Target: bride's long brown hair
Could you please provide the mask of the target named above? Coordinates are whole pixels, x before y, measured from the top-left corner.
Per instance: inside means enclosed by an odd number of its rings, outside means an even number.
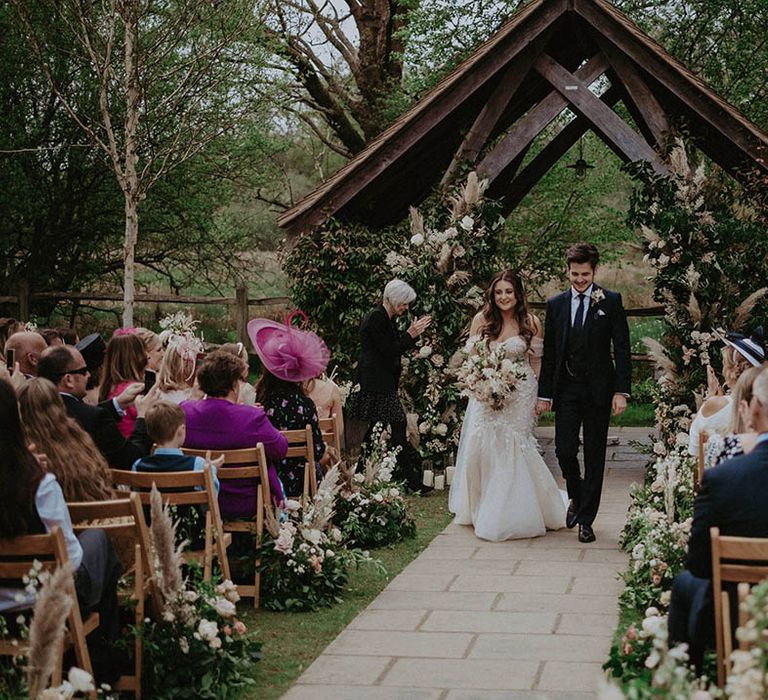
[[[500,335],[503,323],[501,312],[495,302],[494,292],[496,284],[502,281],[508,282],[513,286],[515,298],[515,305],[512,312],[518,326],[520,334],[529,346],[536,330],[531,319],[527,299],[521,278],[511,269],[507,268],[494,276],[484,294],[485,303],[482,311],[484,322],[480,332],[481,337],[491,340],[497,339]]]

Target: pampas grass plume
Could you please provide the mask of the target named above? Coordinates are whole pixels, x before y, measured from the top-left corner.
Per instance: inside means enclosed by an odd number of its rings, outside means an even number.
[[[162,606],[177,598],[183,586],[181,568],[183,561],[183,549],[187,542],[181,542],[177,548],[175,543],[177,525],[172,520],[168,505],[164,505],[159,491],[154,484],[150,496],[151,520],[150,527],[155,557],[155,578],[162,597]]]
[[[768,287],[764,287],[749,295],[736,309],[733,316],[732,330],[739,331],[744,327],[751,317],[752,312],[757,303],[768,293]]]
[[[654,339],[649,337],[644,337],[642,341],[648,349],[650,355],[657,367],[663,371],[670,379],[675,379],[677,372],[676,364],[669,358],[664,349],[663,345]]]
[[[68,564],[57,568],[54,572],[43,584],[37,595],[31,622],[29,636],[30,650],[29,648],[27,678],[30,697],[37,698],[46,688],[59,660],[59,653],[65,632],[65,623],[73,604],[73,576],[71,568]]]

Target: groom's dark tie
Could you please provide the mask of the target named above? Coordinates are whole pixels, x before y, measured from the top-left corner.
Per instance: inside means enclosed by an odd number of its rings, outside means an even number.
[[[576,333],[581,333],[583,325],[583,320],[584,304],[585,294],[578,294],[578,298],[579,300],[577,309],[573,324],[573,331]]]

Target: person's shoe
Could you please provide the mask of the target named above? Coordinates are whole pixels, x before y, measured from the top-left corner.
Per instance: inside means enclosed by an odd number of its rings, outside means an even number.
[[[591,526],[583,523],[579,525],[578,536],[578,540],[583,543],[590,543],[595,541],[596,539],[594,532]]]
[[[570,501],[568,507],[566,515],[566,524],[567,528],[572,529],[577,524],[577,520],[578,514],[576,509],[575,509],[572,501]]]

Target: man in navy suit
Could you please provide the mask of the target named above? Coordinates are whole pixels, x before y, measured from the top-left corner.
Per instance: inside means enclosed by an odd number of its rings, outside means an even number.
[[[768,538],[768,370],[764,368],[754,381],[750,412],[751,422],[759,437],[755,446],[750,453],[727,460],[705,472],[695,503],[693,521],[686,562],[687,569],[680,573],[673,582],[669,622],[670,642],[688,642],[690,660],[700,669],[705,649],[713,647],[715,625],[711,583],[712,569],[710,527],[719,527],[721,535]]]
[[[566,520],[568,528],[578,525],[578,540],[586,544],[595,540],[592,525],[598,511],[602,489],[608,428],[611,412],[617,415],[625,411],[631,383],[631,358],[628,326],[620,294],[595,285],[594,277],[599,261],[599,254],[594,244],[580,243],[572,246],[565,252],[570,289],[547,300],[543,356],[536,409],[537,414],[550,409],[555,410],[555,439],[556,453],[570,499]],[[578,457],[579,434],[583,427],[584,473],[582,478]]]

